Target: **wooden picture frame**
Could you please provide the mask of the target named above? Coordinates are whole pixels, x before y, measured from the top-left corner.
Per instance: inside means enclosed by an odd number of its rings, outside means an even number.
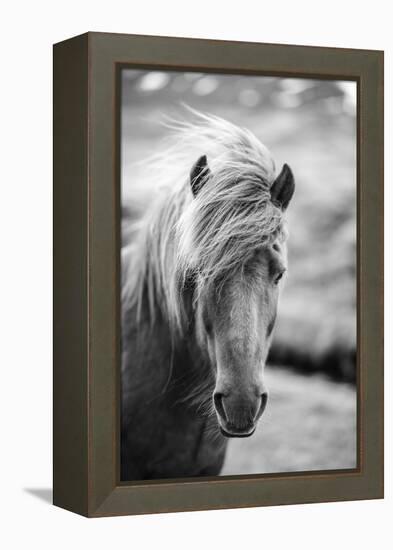
[[[375,51],[217,41],[98,33],[88,33],[54,45],[54,482],[54,504],[89,517],[365,499],[383,498],[383,52]],[[353,470],[239,476],[125,483],[119,482],[119,218],[118,75],[122,66],[216,72],[354,80],[358,85],[357,192],[358,208],[357,240],[358,336],[357,383],[358,391],[358,467]]]

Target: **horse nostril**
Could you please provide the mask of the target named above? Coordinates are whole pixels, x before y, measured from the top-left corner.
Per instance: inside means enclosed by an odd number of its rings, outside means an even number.
[[[224,394],[217,392],[213,395],[214,404],[217,411],[221,417],[225,420],[227,420],[223,403]]]
[[[268,398],[268,394],[269,393],[265,392],[261,394],[261,404],[260,409],[258,415],[259,418],[263,413],[266,407]]]

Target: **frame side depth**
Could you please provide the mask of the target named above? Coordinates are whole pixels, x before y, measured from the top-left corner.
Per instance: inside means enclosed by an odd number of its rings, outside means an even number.
[[[54,219],[53,248],[54,289],[53,314],[54,321],[53,336],[53,498],[54,504],[80,514],[87,515],[88,495],[88,386],[87,371],[88,349],[87,345],[88,309],[87,279],[88,275],[88,195],[87,191],[88,161],[88,39],[86,34],[54,46],[53,61],[54,86],[53,137],[54,170],[53,175],[53,215]]]

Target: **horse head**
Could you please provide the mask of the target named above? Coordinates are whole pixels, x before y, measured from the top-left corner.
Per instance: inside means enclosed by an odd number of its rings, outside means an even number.
[[[269,200],[254,198],[260,184],[255,178],[250,182],[247,175],[238,175],[229,186],[227,176],[224,188],[215,190],[214,171],[209,168],[206,156],[201,156],[191,171],[190,182],[194,201],[200,203],[190,206],[193,210],[185,223],[193,225],[193,239],[188,238],[185,247],[191,257],[195,251],[191,247],[196,247],[195,259],[191,259],[195,287],[194,296],[194,312],[197,337],[208,358],[215,382],[212,398],[214,409],[221,432],[228,437],[246,437],[252,435],[267,403],[268,394],[264,379],[264,368],[272,338],[281,284],[287,268],[286,233],[282,219],[294,192],[294,179],[290,169],[286,164],[279,175],[268,183]],[[255,234],[258,230],[258,223],[265,220],[268,215],[270,225],[261,225],[260,238]],[[232,204],[221,216],[220,209],[224,209],[225,200]],[[266,237],[266,227],[272,229]]]

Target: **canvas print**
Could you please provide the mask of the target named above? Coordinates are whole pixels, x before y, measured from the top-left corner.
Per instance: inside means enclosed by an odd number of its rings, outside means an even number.
[[[120,477],[123,482],[239,475],[346,470],[357,468],[356,283],[356,212],[357,82],[281,77],[152,70],[121,69],[119,101],[120,116],[121,276]]]

